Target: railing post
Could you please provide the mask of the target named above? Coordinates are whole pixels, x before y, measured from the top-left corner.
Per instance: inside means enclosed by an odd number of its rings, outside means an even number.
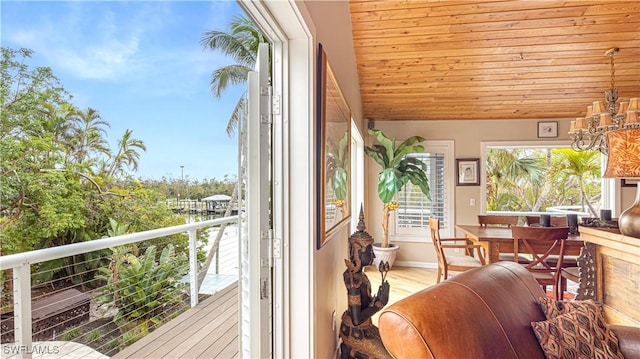
[[[14,329],[15,343],[16,347],[19,351],[19,358],[32,358],[32,324],[31,295],[30,264],[26,261],[20,266],[14,267],[13,272],[14,298]]]
[[[198,303],[198,290],[197,255],[197,241],[196,230],[194,229],[188,231],[189,235],[189,252],[190,274],[190,283],[191,303],[191,307],[195,307]]]

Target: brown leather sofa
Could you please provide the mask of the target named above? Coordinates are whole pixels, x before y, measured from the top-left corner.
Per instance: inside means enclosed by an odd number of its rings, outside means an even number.
[[[536,300],[545,294],[531,274],[521,266],[512,262],[500,262],[462,273],[393,304],[382,312],[379,318],[379,328],[382,341],[391,355],[396,358],[430,358],[449,359],[544,358],[544,354],[529,324],[533,321],[542,321],[546,319]],[[640,358],[640,328],[616,326],[610,327],[618,337],[621,350],[626,359]]]

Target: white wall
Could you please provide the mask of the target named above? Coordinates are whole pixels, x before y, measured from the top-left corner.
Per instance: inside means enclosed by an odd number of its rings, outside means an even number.
[[[344,261],[348,256],[348,241],[351,226],[346,226],[329,238],[325,245],[314,252],[314,284],[315,288],[314,309],[314,321],[313,325],[315,334],[314,357],[319,358],[328,358],[333,357],[338,343],[337,339],[341,315],[347,308],[347,295],[345,286],[342,278],[342,274],[346,268]],[[326,53],[329,62],[345,98],[351,110],[353,118],[362,134],[364,130],[358,77],[352,38],[351,24],[348,1],[305,1],[304,4],[314,22],[316,44],[321,43]],[[335,311],[335,323],[333,320]]]

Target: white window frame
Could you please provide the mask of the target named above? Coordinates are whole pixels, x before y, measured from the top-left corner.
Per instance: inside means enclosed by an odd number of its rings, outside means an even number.
[[[423,143],[425,153],[444,153],[445,157],[445,170],[444,174],[445,182],[445,194],[446,192],[444,217],[448,225],[440,229],[440,234],[444,237],[451,237],[455,235],[455,178],[454,171],[455,167],[454,162],[454,140],[438,140],[428,141],[428,140]],[[418,228],[401,228],[397,227],[397,213],[395,210],[390,217],[390,234],[389,232],[390,241],[409,242],[419,242],[423,243],[431,241],[431,235],[428,227]]]
[[[351,172],[352,176],[351,181],[351,193],[352,199],[351,212],[352,216],[351,223],[351,233],[356,232],[359,218],[360,206],[364,204],[364,160],[365,156],[364,151],[364,142],[363,137],[352,118],[351,120],[351,144],[352,148],[351,157]]]

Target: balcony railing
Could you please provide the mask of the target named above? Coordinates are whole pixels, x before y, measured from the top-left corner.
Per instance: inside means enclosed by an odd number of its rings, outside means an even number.
[[[63,340],[85,343],[100,352],[112,355],[190,307],[196,306],[207,282],[202,283],[201,294],[198,293],[199,253],[203,255],[196,231],[238,222],[238,216],[232,216],[83,242],[0,257],[0,268],[2,276],[2,316],[3,354],[12,354],[22,357],[31,357],[34,341]],[[216,277],[221,287],[238,279],[238,236],[223,236],[207,275]],[[147,241],[188,233],[188,273],[186,263],[179,262],[176,253],[171,251],[172,241]],[[142,253],[135,253],[135,248],[158,243],[163,242],[166,246]],[[214,289],[210,283],[207,288],[209,295]],[[126,278],[117,273],[127,270]],[[179,271],[180,265],[185,268],[184,274]]]

